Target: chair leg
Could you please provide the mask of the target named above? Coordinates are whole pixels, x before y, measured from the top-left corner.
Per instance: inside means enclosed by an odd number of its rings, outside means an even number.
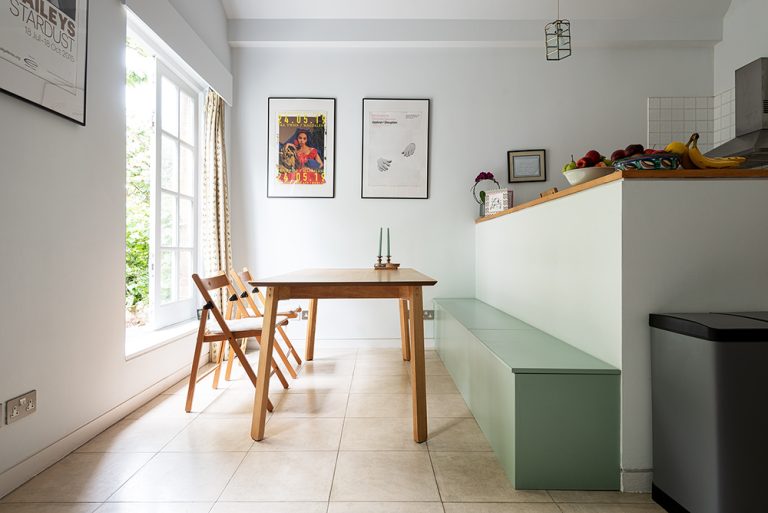
[[[223,363],[224,354],[226,350],[226,344],[223,340],[220,344],[218,357],[217,358],[216,368],[214,372],[214,376],[212,385],[213,389],[217,389],[218,387],[221,372],[221,368]]]
[[[280,344],[275,340],[274,346],[274,350],[278,355],[283,362],[289,373],[293,379],[297,379],[297,374],[295,370],[288,359]]]
[[[185,410],[187,413],[191,412],[193,399],[196,383],[199,362],[202,350],[203,340],[203,334],[202,332],[198,334],[190,375]]]
[[[225,376],[225,380],[230,381],[231,379],[231,374],[233,366],[234,360],[234,353],[232,349],[230,349],[230,353],[229,358],[227,361]],[[240,347],[242,351],[242,346],[240,346]]]
[[[288,352],[293,356],[298,366],[302,365],[302,361],[296,350],[287,336],[282,326],[277,328],[277,329],[287,346],[289,350]]]
[[[284,389],[288,389],[289,388],[289,384],[281,370],[273,358],[271,362],[272,364],[273,373],[277,376],[281,383]]]
[[[233,339],[229,339],[229,343],[236,356],[240,361],[246,373],[250,379],[255,388],[257,384],[257,377],[250,364],[246,359],[244,354],[237,343],[237,341]],[[267,410],[271,412],[273,409],[273,405],[269,399],[267,401]],[[269,379],[268,375],[265,379]]]

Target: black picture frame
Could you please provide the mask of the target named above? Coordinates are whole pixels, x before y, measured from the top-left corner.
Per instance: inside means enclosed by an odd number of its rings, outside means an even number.
[[[268,198],[300,198],[331,199],[335,198],[336,168],[336,139],[335,135],[336,119],[336,98],[320,97],[293,97],[269,96],[267,104],[267,183],[266,190]],[[332,150],[332,167],[329,179],[331,194],[319,195],[285,194],[280,194],[271,192],[271,188],[274,168],[279,157],[274,154],[275,149],[274,140],[272,111],[273,103],[278,101],[294,102],[323,102],[327,101],[331,103],[332,118],[331,119],[331,128],[326,123],[326,130],[331,133],[331,144],[326,148],[326,153],[323,158],[328,161],[327,151],[328,147]]]
[[[431,140],[431,110],[432,106],[430,98],[392,98],[366,97],[362,99],[362,107],[361,112],[362,116],[361,173],[361,199],[429,199],[430,188]],[[426,107],[426,128],[421,141],[426,146],[423,159],[424,168],[423,194],[418,191],[414,194],[391,195],[387,193],[374,194],[370,191],[366,192],[366,173],[367,169],[366,140],[367,136],[366,107],[366,102],[391,102],[393,107],[404,102],[422,102],[421,108]],[[405,155],[405,151],[400,154]]]
[[[535,149],[533,150],[515,150],[507,152],[508,178],[508,183],[546,182],[547,178],[546,150],[542,149]],[[530,174],[530,165],[535,157],[538,161],[538,173],[534,175]],[[525,163],[525,167],[523,167],[522,163]],[[516,166],[516,158],[518,160]]]
[[[11,6],[0,19],[0,64],[0,92],[85,127],[86,121],[88,78],[88,41],[90,4],[89,0],[74,0],[75,4],[60,8],[46,2],[47,9],[59,11],[70,18],[76,39],[83,39],[82,49],[77,48],[72,55],[65,46],[73,43],[73,37],[65,26],[58,35],[58,41],[42,32],[39,26],[29,27],[22,19],[22,4],[16,9]],[[47,58],[65,58],[64,54],[72,56],[77,76],[75,84],[62,83],[61,75],[56,75],[56,83],[47,79],[42,70],[53,75],[44,64],[38,63],[34,56],[44,55],[40,60]],[[3,34],[9,37],[20,34],[15,28],[22,28],[29,39],[29,46],[21,45],[30,50],[15,51],[7,49]],[[79,112],[69,113],[67,107],[76,106]],[[33,93],[28,87],[40,88],[39,92]],[[18,47],[19,41],[9,42],[12,47]],[[46,97],[47,89],[53,92],[52,97]],[[19,10],[19,20],[13,20]],[[60,23],[65,23],[64,18],[59,16]],[[66,90],[69,86],[73,90],[74,94]],[[63,96],[62,91],[74,97]],[[21,26],[14,25],[16,21],[20,22]],[[51,52],[56,47],[60,52]],[[51,26],[50,31],[59,30]],[[40,45],[48,41],[48,46]],[[76,15],[82,12],[82,18]],[[40,96],[39,101],[34,95]],[[40,41],[33,39],[39,37]]]

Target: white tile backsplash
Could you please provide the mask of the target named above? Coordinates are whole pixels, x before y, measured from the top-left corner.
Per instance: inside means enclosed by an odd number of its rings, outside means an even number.
[[[663,149],[669,142],[676,141],[687,142],[691,134],[697,131],[700,135],[699,146],[705,152],[713,148],[720,135],[725,133],[722,124],[724,115],[721,108],[725,101],[724,97],[648,97],[648,148]],[[721,107],[720,116],[715,116],[715,106],[719,102]],[[715,120],[720,117],[719,130],[715,132]]]
[[[719,146],[735,137],[735,89],[729,89],[718,94],[713,97],[713,121],[714,119],[713,130],[714,135],[713,142],[713,147]]]

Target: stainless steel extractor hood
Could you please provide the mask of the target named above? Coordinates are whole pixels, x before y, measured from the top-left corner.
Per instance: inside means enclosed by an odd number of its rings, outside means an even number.
[[[706,155],[715,157],[728,156],[743,156],[748,158],[743,167],[748,168],[768,168],[768,58],[761,58],[737,70],[735,77],[735,108],[736,138],[710,151]]]

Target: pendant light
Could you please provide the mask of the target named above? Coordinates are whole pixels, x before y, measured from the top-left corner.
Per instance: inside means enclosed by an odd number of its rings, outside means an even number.
[[[572,55],[571,44],[571,39],[570,20],[560,19],[560,1],[557,0],[557,19],[546,25],[545,30],[546,60],[557,61],[567,58]]]

